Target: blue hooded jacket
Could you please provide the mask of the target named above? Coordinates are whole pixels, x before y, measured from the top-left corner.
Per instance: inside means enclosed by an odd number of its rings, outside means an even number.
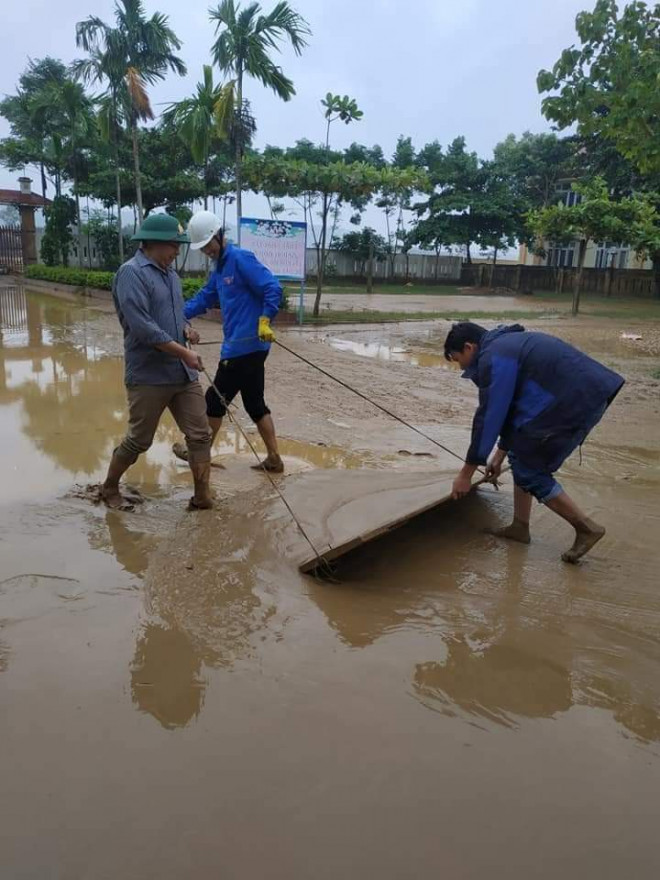
[[[473,421],[472,440],[466,459],[469,464],[485,464],[498,438],[500,449],[513,452],[526,466],[547,472],[554,472],[576,446],[575,440],[591,428],[604,408],[613,400],[625,381],[622,377],[560,339],[539,332],[526,332],[521,325],[512,325],[487,332],[481,341],[473,362],[462,376],[473,380],[479,389],[479,406]]]
[[[221,359],[231,359],[258,351],[268,351],[271,344],[260,341],[258,337],[259,317],[264,316],[272,319],[277,315],[282,295],[282,289],[277,279],[269,269],[259,262],[252,252],[227,244],[217,265],[211,273],[205,286],[192,298],[185,303],[184,313],[187,320],[199,315],[212,308],[220,308],[222,313],[224,339],[221,351]]]

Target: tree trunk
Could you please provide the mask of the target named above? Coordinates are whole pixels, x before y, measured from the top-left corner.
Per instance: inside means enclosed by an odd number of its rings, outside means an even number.
[[[328,198],[327,194],[324,194],[322,217],[322,228],[321,233],[320,248],[317,248],[317,279],[316,294],[313,312],[314,317],[318,317],[322,292],[326,255],[327,225],[329,209]]]
[[[42,195],[45,201],[46,197],[47,185],[44,164],[42,161],[40,164],[41,183],[42,191]]]
[[[654,252],[651,257],[653,263],[654,281],[654,296],[656,299],[660,299],[660,252]]]
[[[572,311],[572,315],[576,316],[579,312],[580,300],[583,277],[584,262],[586,253],[587,243],[587,239],[582,239],[579,246],[578,269],[576,274],[573,294]]]
[[[472,265],[471,248],[471,241],[466,242],[466,261],[467,265]]]
[[[112,136],[115,172],[117,214],[118,253],[120,265],[124,263],[124,247],[122,225],[122,209],[121,186],[119,157],[118,134],[116,122],[116,104],[113,98],[112,112],[113,117],[110,123],[112,127],[113,134]]]
[[[435,273],[435,277],[436,285],[439,281],[440,257],[441,247],[436,247]]]
[[[137,121],[134,112],[131,119],[131,128],[134,168],[138,221],[141,226],[144,216],[142,194],[141,179],[139,159],[138,130],[137,125]]]
[[[495,246],[494,251],[493,259],[491,267],[491,271],[490,286],[491,290],[495,290],[495,278],[497,263],[498,248]]]
[[[374,249],[373,238],[371,238],[369,245],[368,271],[367,278],[367,293],[370,294],[373,292],[373,279],[374,257]]]
[[[83,269],[83,258],[82,235],[82,230],[80,206],[80,199],[77,190],[77,176],[74,171],[74,177],[73,181],[76,204],[76,214],[77,220],[78,258],[79,268]]]
[[[607,270],[607,274],[605,280],[605,296],[610,299],[611,295],[614,278],[615,268],[615,256],[613,255],[611,259],[610,264]]]
[[[208,210],[208,179],[207,181],[208,173],[208,157],[206,155],[204,165],[204,197],[203,201],[205,210]]]
[[[240,248],[241,241],[242,196],[242,150],[241,139],[240,135],[236,138],[235,151],[235,174],[236,196],[236,220],[237,224],[236,237],[237,243]],[[242,81],[243,75],[242,69],[239,68],[237,79],[237,101],[239,114],[242,114],[243,89],[243,85]]]

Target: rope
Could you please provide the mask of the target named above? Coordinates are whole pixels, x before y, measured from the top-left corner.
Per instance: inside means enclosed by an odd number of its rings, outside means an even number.
[[[311,549],[319,564],[318,568],[328,577],[333,578],[333,571],[327,559],[319,553],[291,506],[265,466],[249,437],[236,418],[231,413],[229,404],[220,392],[205,367],[202,372],[225,408],[231,422],[240,432],[275,491],[285,506],[293,521]]]
[[[288,347],[276,339],[275,344],[306,364],[353,393],[371,405],[384,413],[456,459],[463,462],[464,458],[437,440],[422,431],[399,416],[342,380],[325,370],[302,355]],[[258,336],[250,336],[231,341],[238,342],[255,340]],[[219,340],[210,342],[198,342],[198,346],[204,345],[219,344]],[[479,473],[483,472],[478,468]]]
[[[403,425],[441,449],[445,452],[463,462],[464,458],[411,424],[390,410],[370,398],[366,395],[330,373],[306,358],[302,355],[289,348],[278,340],[275,340],[275,344],[306,364],[315,369],[328,378],[332,380]]]

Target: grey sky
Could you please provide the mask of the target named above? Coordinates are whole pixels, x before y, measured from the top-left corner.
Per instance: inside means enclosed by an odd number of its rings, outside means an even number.
[[[248,82],[246,96],[251,100],[258,126],[257,144],[287,145],[302,137],[321,141],[324,126],[319,100],[329,90],[354,96],[365,115],[362,121],[347,127],[336,123],[332,137],[333,146],[342,147],[354,140],[371,145],[378,142],[389,156],[400,133],[411,136],[416,147],[435,139],[445,144],[463,133],[470,147],[486,157],[494,145],[509,133],[546,130],[534,81],[539,68],[552,65],[563,48],[573,43],[575,14],[594,5],[594,0],[535,0],[524,4],[514,0],[293,0],[293,4],[308,20],[314,35],[301,59],[286,48],[279,61],[295,83],[298,94],[286,105],[256,82]],[[75,46],[75,23],[93,13],[111,22],[114,0],[24,0],[3,4],[0,67],[0,93],[11,93],[28,57],[39,58],[49,54],[69,62],[79,55]],[[182,56],[190,69],[187,78],[170,77],[152,91],[154,105],[166,104],[190,93],[201,74],[202,63],[207,63],[214,32],[208,18],[209,0],[146,0],[147,12],[160,11],[170,15],[170,23],[183,42]],[[0,186],[14,186],[16,177],[0,167]],[[247,198],[245,212],[258,210],[261,200]],[[6,121],[0,119],[0,136],[7,135]],[[270,8],[272,0],[263,0],[264,9]]]

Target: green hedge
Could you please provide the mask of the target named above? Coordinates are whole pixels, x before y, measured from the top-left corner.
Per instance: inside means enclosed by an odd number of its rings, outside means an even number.
[[[89,287],[107,290],[111,290],[114,273],[97,270],[83,270],[74,268],[50,267],[40,264],[36,264],[25,268],[25,277],[82,287]],[[205,283],[205,278],[182,278],[182,286],[184,299],[189,299],[196,294]],[[285,311],[289,309],[289,301],[286,288],[283,288],[283,295],[281,309]]]
[[[114,273],[96,270],[84,270],[72,268],[57,267],[51,267],[40,264],[35,264],[25,268],[25,277],[82,287],[90,287],[107,290],[111,290]]]

